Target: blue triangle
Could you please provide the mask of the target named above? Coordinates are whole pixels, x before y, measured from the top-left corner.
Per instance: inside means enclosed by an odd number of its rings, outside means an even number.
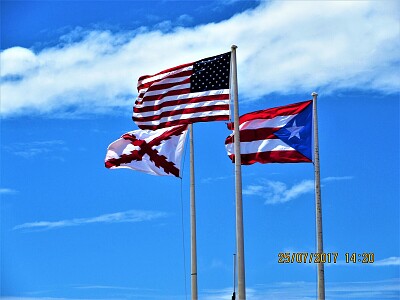
[[[312,160],[312,104],[310,104],[302,111],[289,121],[286,125],[276,132],[274,134],[285,143],[311,160]]]

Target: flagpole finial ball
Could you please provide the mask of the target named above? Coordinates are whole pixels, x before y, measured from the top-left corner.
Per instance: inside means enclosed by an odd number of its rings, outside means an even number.
[[[314,92],[310,95],[314,96],[318,96],[318,93]]]
[[[239,48],[235,45],[232,45],[231,48],[233,50]]]

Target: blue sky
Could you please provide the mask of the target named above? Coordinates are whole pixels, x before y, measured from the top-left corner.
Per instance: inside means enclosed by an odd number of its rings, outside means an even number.
[[[325,253],[338,252],[338,263],[325,266],[327,299],[398,299],[400,295],[399,152],[399,36],[399,4],[395,1],[328,1],[324,2],[294,1],[218,1],[1,1],[1,297],[5,299],[190,299],[189,160],[187,149],[185,156],[183,179],[153,176],[129,170],[108,170],[103,166],[107,146],[126,132],[138,128],[131,120],[137,77],[228,51],[233,43],[237,45],[240,113],[308,100],[314,90],[319,93],[318,102],[324,241]],[[243,187],[247,299],[316,299],[316,266],[312,264],[277,264],[279,252],[314,252],[316,247],[312,164],[257,164],[243,167]],[[233,288],[232,275],[235,244],[234,170],[224,148],[224,140],[230,133],[223,122],[195,123],[196,188],[199,298],[204,299],[230,299]],[[375,253],[374,264],[345,263],[345,253]]]

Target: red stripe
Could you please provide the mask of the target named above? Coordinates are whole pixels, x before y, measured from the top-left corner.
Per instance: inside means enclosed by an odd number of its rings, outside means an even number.
[[[297,151],[270,151],[266,152],[261,152],[249,154],[241,154],[241,165],[250,165],[258,162],[263,164],[268,163],[292,163],[309,162],[313,162],[311,160],[299,152]],[[235,160],[235,154],[228,155],[233,163]]]
[[[190,108],[176,110],[168,111],[163,112],[156,115],[144,117],[136,117],[134,116],[132,117],[133,121],[138,122],[143,122],[154,121],[159,120],[164,117],[174,116],[183,114],[187,114],[201,112],[215,111],[222,110],[229,110],[229,105],[227,104],[225,105],[203,106],[202,107]]]
[[[140,129],[147,129],[154,130],[167,127],[178,125],[195,123],[196,122],[220,121],[225,121],[229,120],[229,116],[227,115],[218,115],[220,116],[215,116],[201,117],[186,119],[181,119],[163,123],[161,123],[157,125],[143,125],[137,124]]]
[[[165,97],[170,96],[174,96],[186,94],[190,94],[190,88],[184,88],[186,89],[171,90],[165,93],[156,95],[148,96],[146,96],[146,92],[142,102],[147,102],[159,100],[163,99]]]
[[[312,103],[312,99],[307,101],[301,102],[273,108],[262,110],[257,111],[242,115],[239,119],[239,124],[249,121],[257,119],[271,119],[275,117],[280,116],[294,115],[299,113]],[[227,125],[229,129],[233,130],[233,123]]]
[[[144,75],[139,77],[138,81],[141,81],[148,78],[162,74],[177,70],[181,68],[187,67],[193,65],[193,61],[192,63],[188,63],[177,66],[170,68],[164,70],[157,73],[153,75]]]
[[[171,71],[176,73],[169,74],[163,77],[161,75],[161,78],[152,80],[142,84],[142,85],[150,83],[151,84],[152,84],[161,80],[163,80],[167,78],[173,78],[190,76],[193,74],[193,70],[192,69],[186,70],[182,70],[178,72],[175,72],[175,71],[180,69],[181,68],[176,68],[178,69]],[[157,74],[153,75],[149,75],[145,78],[142,79],[147,79],[153,77],[155,77],[160,75],[162,74]],[[141,81],[139,77],[138,83]]]
[[[141,113],[153,111],[155,112],[165,107],[172,106],[176,106],[186,104],[200,103],[201,102],[219,100],[229,100],[229,94],[219,94],[217,95],[212,95],[199,97],[183,99],[179,100],[169,101],[164,102],[158,105],[150,106],[138,107],[134,106],[134,112],[137,113]]]
[[[191,78],[189,77],[193,74],[193,70],[185,70],[173,74],[169,74],[153,80],[151,80],[145,83],[141,83],[140,79],[138,80],[137,89],[138,91],[142,89],[147,88],[155,83],[159,82],[168,78],[187,77]],[[156,75],[151,75],[146,78],[150,78],[154,76],[163,75],[161,74],[154,74]]]
[[[179,82],[177,82],[161,84],[154,85],[153,83],[149,84],[149,87],[145,93],[145,94],[152,91],[158,91],[167,90],[173,87],[184,84],[190,83],[190,77],[187,78]],[[139,89],[138,90],[139,92]]]
[[[240,142],[251,142],[259,140],[274,139],[279,139],[273,134],[281,129],[282,128],[257,128],[259,129],[240,130],[239,135],[240,133]],[[234,143],[234,137],[235,136],[231,135],[226,139],[225,144],[229,144]]]

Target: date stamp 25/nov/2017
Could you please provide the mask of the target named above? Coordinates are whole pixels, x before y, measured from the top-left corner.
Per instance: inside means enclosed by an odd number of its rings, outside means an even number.
[[[279,252],[278,255],[278,263],[332,263],[336,264],[338,262],[339,254],[338,252],[321,253],[303,252]],[[369,264],[374,263],[375,256],[373,252],[361,252],[363,253],[351,252],[353,253],[346,252],[344,255],[344,263],[356,263]]]

